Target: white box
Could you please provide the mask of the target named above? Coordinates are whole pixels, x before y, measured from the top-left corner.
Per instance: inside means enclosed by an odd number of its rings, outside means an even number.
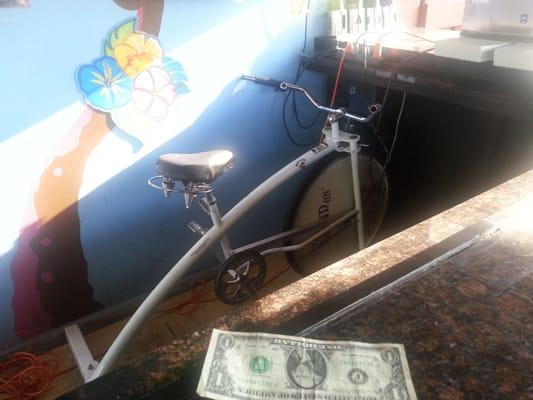
[[[497,66],[518,69],[533,71],[533,43],[519,43],[497,49],[494,56],[494,65]]]
[[[459,38],[448,39],[437,41],[435,44],[435,55],[439,56],[452,58],[475,62],[485,62],[492,61],[494,57],[494,50],[510,45],[510,43],[497,41],[464,37]]]

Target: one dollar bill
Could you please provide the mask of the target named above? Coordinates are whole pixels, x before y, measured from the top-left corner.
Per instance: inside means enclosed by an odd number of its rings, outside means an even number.
[[[214,330],[211,339],[203,367],[197,391],[199,395],[213,399],[228,400],[232,399],[261,400],[265,399],[354,400],[417,400],[412,382],[403,345],[399,344],[370,344],[346,341],[324,341],[297,337],[260,333],[248,333]]]

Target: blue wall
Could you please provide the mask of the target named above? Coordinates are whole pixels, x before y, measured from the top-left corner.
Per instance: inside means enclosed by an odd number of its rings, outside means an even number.
[[[238,80],[241,73],[257,74],[293,82],[297,70],[304,37],[305,14],[291,13],[290,1],[272,0],[223,0],[188,1],[166,0],[164,8],[159,39],[166,53],[180,62],[187,73],[190,92],[180,97],[170,121],[142,132],[126,132],[116,127],[94,146],[83,167],[83,182],[71,210],[79,217],[79,233],[89,287],[95,304],[105,307],[123,301],[150,290],[196,239],[185,225],[192,219],[207,223],[206,215],[196,209],[185,210],[181,195],[165,200],[161,193],[146,186],[146,179],[155,174],[154,164],[161,153],[202,151],[221,148],[233,151],[238,156],[235,168],[216,181],[215,190],[222,212],[226,211],[259,183],[304,150],[289,141],[282,125],[283,93]],[[37,236],[43,248],[48,246],[48,236],[38,236],[50,223],[62,227],[61,216],[69,213],[69,207],[51,214],[50,220],[41,217],[68,189],[68,180],[58,185],[49,202],[38,197],[46,171],[64,179],[67,172],[53,166],[75,147],[83,134],[77,126],[86,123],[88,111],[76,86],[75,74],[79,67],[101,56],[103,40],[113,27],[136,14],[109,1],[34,0],[29,9],[0,9],[0,47],[4,56],[0,77],[2,112],[0,128],[0,169],[5,187],[0,218],[4,222],[0,227],[0,343],[21,327],[34,335],[66,321],[47,317],[47,308],[35,303],[35,296],[56,277],[41,268],[29,249],[34,249]],[[232,244],[240,244],[281,230],[298,185],[296,181],[283,186],[260,205],[231,234]],[[307,50],[312,49],[312,38],[325,31],[325,1],[313,0],[311,4]],[[298,130],[289,115],[290,128],[298,141],[310,144],[317,140],[320,121],[314,129]],[[321,98],[325,95],[323,78],[306,72],[300,81]],[[58,285],[54,291],[53,301],[73,302],[72,294]],[[54,261],[67,271],[72,255],[66,246],[61,258],[54,254]],[[313,118],[313,113],[300,98],[298,104],[305,119]],[[38,281],[29,300],[25,298],[25,285],[33,286],[32,278]],[[213,265],[213,257],[205,259],[194,270]],[[30,323],[26,313],[34,312],[39,323]],[[77,317],[86,313],[80,307]]]

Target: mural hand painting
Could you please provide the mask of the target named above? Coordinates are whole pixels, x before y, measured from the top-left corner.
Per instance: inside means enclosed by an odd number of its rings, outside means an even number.
[[[79,68],[76,75],[77,84],[86,104],[97,111],[108,112],[114,124],[130,135],[137,136],[135,127],[152,123],[167,117],[177,96],[189,92],[186,75],[182,64],[172,58],[165,56],[158,38],[136,29],[136,19],[129,19],[112,30],[105,41],[103,48],[104,56],[94,60],[92,64],[84,65]]]

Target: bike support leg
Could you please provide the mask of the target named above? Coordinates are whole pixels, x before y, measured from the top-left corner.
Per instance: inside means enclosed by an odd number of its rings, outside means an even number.
[[[360,135],[345,132],[339,129],[339,124],[338,119],[330,118],[331,128],[323,130],[324,135],[336,143],[337,147],[337,151],[348,152],[350,153],[353,187],[355,207],[357,211],[356,218],[357,224],[358,249],[361,250],[365,247],[363,216],[363,206],[361,196],[360,181],[358,159],[358,154],[360,150],[359,139],[360,141]]]
[[[358,247],[360,251],[365,247],[364,230],[362,207],[362,203],[360,185],[359,169],[358,160],[358,154],[360,150],[359,142],[354,140],[355,141],[350,141],[350,154],[352,173],[355,207],[358,211],[356,216],[357,226]]]

